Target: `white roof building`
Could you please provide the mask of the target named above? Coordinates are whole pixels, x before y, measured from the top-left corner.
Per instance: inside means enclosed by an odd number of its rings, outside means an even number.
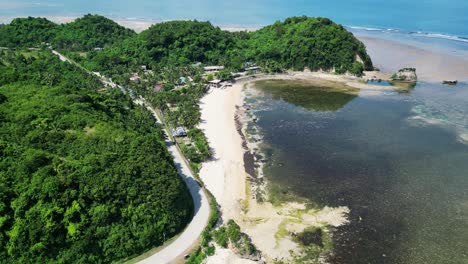
[[[207,72],[214,72],[222,70],[226,67],[223,66],[206,66],[205,68],[204,66],[204,71]]]

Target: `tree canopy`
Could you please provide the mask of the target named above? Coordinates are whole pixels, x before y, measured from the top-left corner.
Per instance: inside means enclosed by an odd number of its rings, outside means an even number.
[[[136,105],[117,89],[104,88],[97,79],[70,64],[61,62],[48,52],[21,52],[0,51],[0,115],[0,263],[107,263],[133,256],[160,244],[166,239],[180,232],[192,216],[193,210],[192,200],[185,185],[177,173],[171,157],[162,141],[164,136],[148,111]]]
[[[137,35],[134,31],[123,27],[111,20],[102,16],[88,14],[69,23],[58,25],[44,18],[35,18],[31,17],[25,18],[16,18],[10,24],[0,27],[0,46],[16,48],[21,47],[39,47],[45,43],[49,43],[55,48],[62,50],[75,51],[88,51],[97,48],[104,48],[129,37]]]
[[[34,47],[39,45],[44,42],[51,42],[59,28],[58,25],[44,18],[37,18],[29,17],[27,18],[17,18],[13,20],[10,24],[1,26],[0,29],[0,46],[5,47],[10,47],[14,48],[21,47]]]
[[[254,32],[240,32],[234,33],[221,30],[207,22],[189,21],[174,21],[157,24],[142,32],[136,39],[123,42],[104,53],[97,53],[95,58],[100,62],[109,62],[108,58],[115,62],[127,65],[136,64],[163,66],[168,64],[175,65],[186,65],[196,62],[225,65],[234,70],[242,68],[244,63],[248,61],[253,61],[264,67],[276,71],[280,68],[286,69],[303,70],[306,66],[312,70],[334,70],[339,73],[350,72],[357,75],[361,74],[364,69],[372,69],[372,63],[364,45],[342,26],[337,24],[326,18],[293,17],[287,19],[283,22],[278,22]],[[106,69],[106,65],[101,64],[102,68]]]
[[[342,26],[337,24],[326,18],[311,18],[305,17],[292,17],[287,19],[283,22],[276,22],[272,25],[263,28],[250,34],[247,47],[245,51],[248,59],[264,64],[270,61],[278,63],[284,68],[288,69],[303,70],[306,66],[312,70],[324,70],[335,69],[338,73],[343,73],[347,71],[354,73],[362,72],[363,68],[372,69],[372,63],[364,45]],[[361,60],[364,67],[359,69],[355,65]]]
[[[62,50],[83,51],[92,50],[96,48],[105,48],[115,43],[122,41],[122,40],[137,35],[134,31],[123,27],[111,20],[101,16],[88,14],[81,18],[79,18],[72,22],[62,25],[52,42],[55,48]]]
[[[192,21],[171,21],[156,24],[139,34],[133,32],[104,17],[95,15],[87,15],[73,22],[62,25],[57,25],[43,18],[14,19],[11,24],[0,27],[0,46],[15,47],[36,46],[43,42],[49,42],[56,48],[67,51],[89,51],[83,63],[89,69],[104,72],[122,73],[140,65],[147,65],[153,69],[169,65],[176,66],[188,65],[196,62],[225,65],[233,70],[241,69],[246,61],[255,62],[268,70],[277,71],[284,69],[302,70],[306,67],[312,70],[334,70],[338,73],[349,72],[359,76],[363,71],[372,69],[373,65],[364,45],[342,26],[326,18],[292,17],[282,22],[278,21],[257,31],[249,32],[232,32],[224,31],[208,22]],[[96,48],[106,48],[103,50],[93,51]]]

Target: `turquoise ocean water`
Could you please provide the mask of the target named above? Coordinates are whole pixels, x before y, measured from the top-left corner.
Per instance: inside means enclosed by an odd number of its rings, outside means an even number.
[[[26,0],[0,0],[0,18],[30,15],[35,16],[78,16],[88,13],[96,13],[114,18],[127,19],[136,19],[156,21],[179,19],[188,19],[209,20],[215,24],[226,26],[263,26],[290,16],[298,15],[319,16],[328,17],[343,25],[366,28],[370,30],[381,29],[402,31],[417,34],[429,34],[434,38],[450,38],[468,42],[468,4],[467,0],[415,0],[411,1],[401,0],[330,0],[326,1],[310,0],[260,0],[252,1],[244,0],[230,1],[208,0],[174,0],[136,0],[132,1],[116,0],[89,1],[85,0],[40,0],[36,1]]]

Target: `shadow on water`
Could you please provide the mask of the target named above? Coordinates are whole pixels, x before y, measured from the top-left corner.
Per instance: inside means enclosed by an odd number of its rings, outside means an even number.
[[[297,82],[294,86],[291,86],[291,81],[271,80],[266,81],[260,81],[256,83],[256,87],[269,93],[276,100],[281,99],[287,102],[304,108],[309,110],[320,111],[336,111],[342,108],[347,104],[358,96],[358,90],[350,87],[342,88],[336,88],[329,86],[317,86],[301,82]]]
[[[417,82],[403,82],[393,81],[389,81],[389,84],[392,86],[396,87],[397,89],[396,91],[401,94],[411,94],[417,85]]]

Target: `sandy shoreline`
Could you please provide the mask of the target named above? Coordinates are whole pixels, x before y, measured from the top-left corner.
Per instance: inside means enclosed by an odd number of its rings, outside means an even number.
[[[463,58],[421,48],[395,41],[358,35],[357,37],[366,45],[367,50],[373,61],[374,65],[382,70],[382,72],[392,73],[404,67],[412,67],[417,68],[418,80],[432,82],[442,82],[442,80],[456,80],[468,82],[468,58]]]
[[[301,247],[293,239],[291,234],[301,232],[308,227],[340,226],[347,223],[346,215],[349,213],[349,209],[345,207],[334,208],[308,209],[305,204],[297,202],[291,202],[276,206],[268,202],[260,202],[255,199],[251,191],[252,186],[249,182],[250,175],[246,172],[245,162],[246,150],[246,142],[243,142],[242,135],[239,131],[239,113],[242,109],[245,85],[249,85],[254,81],[266,79],[300,80],[324,85],[332,81],[339,81],[344,84],[351,81],[344,77],[338,78],[331,75],[312,73],[293,73],[269,76],[263,75],[256,78],[239,81],[232,87],[224,89],[212,89],[201,101],[202,122],[199,127],[204,131],[214,152],[213,160],[204,163],[200,172],[200,176],[209,190],[213,193],[220,206],[223,222],[233,218],[241,227],[243,232],[247,233],[258,248],[268,263],[278,260],[288,260],[291,254],[301,254]],[[208,263],[230,259],[229,263],[251,263],[251,261],[244,262],[232,254],[227,257],[223,250],[221,255],[216,255],[208,259]]]

